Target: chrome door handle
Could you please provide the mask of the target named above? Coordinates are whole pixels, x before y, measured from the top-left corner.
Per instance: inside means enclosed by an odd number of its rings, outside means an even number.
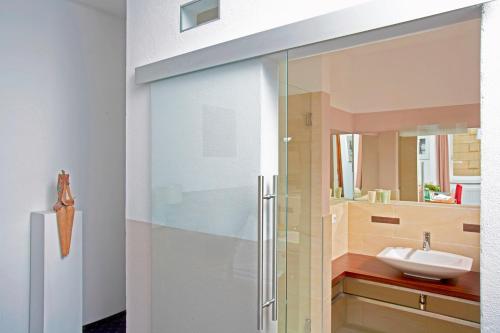
[[[272,306],[272,320],[277,322],[277,293],[278,281],[277,256],[277,235],[278,237],[277,227],[278,217],[277,219],[278,209],[278,175],[273,175],[273,204],[272,225],[273,233],[272,262],[272,297],[273,301]]]
[[[264,202],[263,198],[264,184],[264,176],[258,176],[258,219],[257,248],[257,330],[259,331],[263,330],[263,265],[263,206]]]
[[[273,193],[264,195],[264,176],[258,176],[258,231],[257,236],[258,240],[257,277],[257,330],[261,331],[264,327],[264,310],[271,305],[272,309],[272,320],[277,321],[277,224],[277,210],[278,204],[277,199],[278,177],[276,174],[273,178]],[[273,200],[272,229],[273,240],[272,253],[272,285],[271,289],[272,297],[269,301],[264,301],[264,265],[264,204],[265,200]]]

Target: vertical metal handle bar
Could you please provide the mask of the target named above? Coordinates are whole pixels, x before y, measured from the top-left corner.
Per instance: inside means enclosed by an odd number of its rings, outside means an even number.
[[[257,328],[259,331],[263,330],[264,324],[264,318],[263,313],[264,309],[270,306],[272,307],[272,320],[275,321],[277,320],[277,263],[277,225],[278,203],[277,197],[278,185],[278,175],[273,175],[273,193],[264,195],[264,176],[258,176],[258,225],[257,236],[258,240],[257,279],[257,305],[258,309],[257,316]],[[264,298],[264,201],[273,199],[272,230],[272,281],[271,288],[272,296],[271,300],[265,301]]]
[[[273,214],[272,226],[273,230],[273,251],[272,255],[273,261],[272,266],[272,297],[273,301],[272,306],[272,320],[277,322],[277,287],[278,281],[277,256],[277,238],[278,234],[277,230],[278,214],[278,175],[273,175],[273,199],[274,203],[273,208],[274,209]]]
[[[258,201],[257,242],[257,330],[259,331],[263,330],[263,238],[263,219],[264,217],[263,210],[264,198],[263,200],[264,180],[264,176],[258,176]]]

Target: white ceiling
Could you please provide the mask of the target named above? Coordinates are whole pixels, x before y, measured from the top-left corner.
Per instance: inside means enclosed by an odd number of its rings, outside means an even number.
[[[126,0],[69,0],[74,2],[89,6],[112,15],[124,18],[126,17]]]

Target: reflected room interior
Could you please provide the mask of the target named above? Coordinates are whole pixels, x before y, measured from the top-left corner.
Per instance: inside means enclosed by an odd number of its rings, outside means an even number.
[[[374,203],[385,199],[384,203],[391,201],[404,201],[467,205],[479,205],[481,180],[480,167],[480,151],[481,129],[476,127],[470,128],[466,127],[460,128],[460,124],[453,128],[442,128],[434,124],[428,126],[424,125],[414,130],[387,131],[358,134],[331,134],[331,184],[330,188],[331,196],[336,199],[350,199]]]

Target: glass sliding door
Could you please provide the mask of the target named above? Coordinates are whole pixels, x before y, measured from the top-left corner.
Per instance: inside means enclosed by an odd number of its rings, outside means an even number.
[[[311,222],[310,139],[306,138],[310,130],[307,124],[297,122],[305,114],[301,108],[288,113],[287,53],[283,52],[186,74],[152,83],[150,87],[151,98],[152,212],[152,312],[151,325],[153,333],[188,333],[211,332],[223,333],[286,332],[299,333],[311,331],[311,257]]]
[[[286,253],[277,254],[277,229],[275,225],[278,199],[274,196],[278,186],[274,176],[278,174],[278,124],[280,97],[280,78],[286,68],[285,53],[234,63],[151,83],[152,151],[152,215],[154,224],[152,230],[152,333],[172,332],[185,333],[212,332],[276,332],[277,326],[276,315],[277,281],[284,273]]]

